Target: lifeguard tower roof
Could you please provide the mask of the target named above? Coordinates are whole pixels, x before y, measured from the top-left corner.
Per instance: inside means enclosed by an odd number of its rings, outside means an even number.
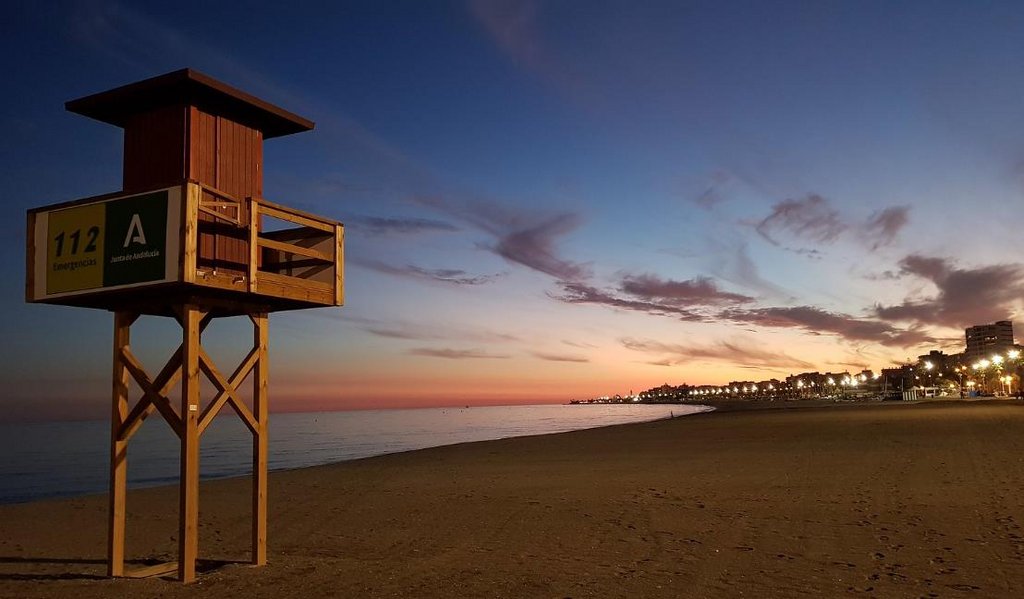
[[[234,120],[261,131],[266,139],[312,130],[315,124],[311,121],[226,84],[193,69],[187,68],[69,101],[65,105],[66,110],[123,128],[133,115],[150,111],[163,106],[181,104],[197,106],[215,114],[230,114]]]

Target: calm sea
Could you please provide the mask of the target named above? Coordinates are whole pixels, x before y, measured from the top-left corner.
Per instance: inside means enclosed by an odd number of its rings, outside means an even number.
[[[274,414],[270,418],[270,470],[289,469],[450,444],[549,433],[652,420],[694,413],[709,409],[699,406],[622,405],[548,405]],[[54,497],[99,493],[107,491],[109,423],[104,421],[0,424],[0,503],[14,503]],[[159,417],[149,418],[130,443],[128,479],[130,489],[178,482],[178,446],[176,437]],[[200,465],[202,479],[223,478],[251,473],[251,435],[236,417],[218,417],[202,436]]]

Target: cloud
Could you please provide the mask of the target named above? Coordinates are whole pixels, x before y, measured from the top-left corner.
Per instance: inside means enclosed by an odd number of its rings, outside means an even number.
[[[541,20],[541,3],[534,0],[470,0],[468,4],[471,14],[500,51],[521,69],[553,86],[555,90],[567,97],[582,101],[592,101],[596,91],[586,80],[581,72],[574,70],[554,53],[552,45],[545,42]]]
[[[464,359],[506,359],[510,357],[509,355],[491,353],[484,350],[476,349],[425,348],[413,348],[408,351],[409,354],[418,356],[459,360]]]
[[[593,344],[587,343],[578,342],[567,340],[563,340],[562,343],[571,347],[582,349],[596,349],[599,347]]]
[[[544,360],[558,362],[581,363],[587,363],[591,360],[583,356],[554,354],[534,351],[530,353],[535,357]]]
[[[495,253],[511,262],[520,264],[562,280],[575,280],[587,277],[589,273],[586,267],[558,257],[554,249],[555,239],[572,231],[579,226],[581,220],[579,216],[574,214],[559,214],[525,228],[510,231],[499,237],[497,244],[492,248]]]
[[[573,281],[587,278],[590,274],[587,266],[559,257],[556,247],[558,240],[578,228],[582,222],[582,217],[577,213],[534,214],[514,211],[490,202],[458,202],[438,197],[418,197],[418,202],[464,221],[494,237],[494,241],[479,246],[510,262],[521,265],[564,281]]]
[[[498,47],[516,62],[528,68],[543,71],[546,63],[544,49],[541,44],[537,23],[537,3],[526,0],[471,0],[468,5],[472,14],[492,38]]]
[[[812,364],[780,352],[765,350],[744,342],[720,340],[709,345],[692,345],[668,344],[651,340],[640,340],[632,338],[625,338],[620,340],[623,346],[630,350],[652,354],[659,356],[651,364],[664,366],[686,364],[693,361],[723,361],[732,364],[754,367],[812,369],[816,367]]]
[[[765,239],[777,247],[783,245],[775,238],[782,233],[788,233],[798,238],[811,240],[820,243],[832,243],[848,228],[835,209],[831,208],[827,200],[821,196],[813,193],[802,199],[786,199],[774,205],[771,213],[755,226],[756,231]]]
[[[710,182],[705,190],[694,199],[694,203],[700,207],[709,210],[726,200],[724,189],[732,180],[733,178],[728,172],[719,170],[713,172],[710,177]]]
[[[884,320],[911,322],[959,328],[1010,318],[1020,310],[1024,296],[1024,267],[1019,264],[997,264],[970,269],[957,267],[951,260],[912,254],[900,261],[900,275],[917,277],[931,282],[938,291],[933,298],[919,299],[906,299],[901,304],[889,306],[876,305],[874,309],[876,316]]]
[[[896,206],[886,208],[872,214],[861,228],[861,233],[872,250],[889,245],[893,242],[899,233],[907,224],[909,220],[909,206]]]
[[[873,251],[893,243],[899,234],[909,222],[909,206],[892,206],[876,211],[861,223],[843,218],[839,211],[833,208],[827,199],[817,194],[812,193],[801,199],[787,199],[775,204],[770,214],[755,225],[755,230],[766,240],[776,246],[785,247],[779,237],[784,235],[821,244],[832,244],[848,231],[855,231],[863,243]],[[786,247],[792,251],[818,258],[821,252],[814,249],[799,248],[795,249]]]
[[[652,274],[624,275],[619,289],[627,294],[649,301],[654,301],[677,306],[712,305],[745,303],[753,301],[752,297],[719,290],[714,281],[707,277],[699,276],[692,279],[681,281],[660,278]]]
[[[465,271],[457,269],[428,269],[412,265],[399,266],[393,265],[377,260],[364,258],[346,257],[349,263],[381,273],[397,276],[429,280],[449,284],[465,286],[474,286],[489,283],[502,275],[498,274],[488,275],[471,275]]]
[[[796,307],[770,307],[745,310],[729,310],[722,313],[722,317],[736,322],[774,328],[799,328],[813,334],[835,334],[849,341],[862,342],[871,342],[893,347],[911,347],[935,341],[933,337],[915,328],[909,329],[899,328],[887,323],[874,320],[856,318],[848,315],[829,312],[813,306],[798,306]]]
[[[583,283],[562,281],[558,283],[562,289],[562,295],[549,294],[552,298],[571,304],[597,304],[625,310],[637,311],[660,316],[672,316],[689,321],[698,321],[703,320],[703,316],[695,312],[681,307],[645,301],[620,298]]]
[[[437,232],[455,232],[460,231],[459,227],[443,221],[419,218],[395,218],[364,216],[357,216],[348,219],[348,222],[356,225],[353,229],[373,235],[404,234],[413,234]]]
[[[751,256],[747,243],[730,240],[710,239],[704,243],[707,250],[703,256],[706,263],[706,269],[720,279],[767,296],[771,296],[785,303],[794,301],[794,294],[761,276],[759,269]]]
[[[519,337],[510,334],[473,327],[467,327],[434,322],[429,324],[400,321],[382,321],[371,319],[350,318],[345,319],[356,323],[365,331],[380,337],[395,339],[424,341],[443,340],[448,341],[455,340],[482,343],[499,343],[520,341]]]
[[[851,368],[855,370],[865,370],[870,368],[870,365],[864,362],[847,362],[840,361],[836,362],[829,362],[830,365],[842,367],[847,368]]]
[[[752,297],[720,290],[712,279],[700,276],[684,281],[664,279],[652,274],[626,275],[621,276],[619,289],[625,296],[602,290],[583,282],[559,281],[562,290],[562,294],[548,294],[552,298],[571,304],[597,304],[619,309],[641,312],[653,315],[674,317],[689,321],[707,320],[710,316],[709,308],[746,303],[754,301]]]
[[[550,294],[554,299],[573,304],[593,304],[654,315],[672,317],[691,322],[709,322],[730,321],[737,324],[760,327],[801,329],[812,335],[834,334],[847,341],[859,343],[869,342],[891,347],[914,347],[928,343],[934,343],[938,340],[918,326],[902,327],[874,318],[859,318],[845,314],[830,312],[813,306],[744,308],[739,305],[755,302],[752,297],[719,290],[712,280],[701,276],[687,281],[662,280],[655,275],[624,275],[620,290],[629,296],[624,297],[583,283],[561,282],[562,294]]]

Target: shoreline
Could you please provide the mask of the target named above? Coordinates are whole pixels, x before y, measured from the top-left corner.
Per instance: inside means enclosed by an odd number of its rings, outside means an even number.
[[[272,423],[270,468],[273,472],[472,441],[535,435],[667,418],[672,414],[672,406],[630,405],[581,410],[565,405],[506,406],[451,412],[445,408],[420,409],[413,419],[408,410],[366,412],[358,414],[350,412],[319,413],[279,418]],[[80,427],[65,422],[43,423],[31,429],[0,428],[0,453],[7,455],[7,468],[0,468],[0,505],[101,494],[106,493],[108,423],[94,420]],[[142,430],[131,450],[129,489],[178,485],[178,441],[158,423]],[[201,480],[205,481],[250,475],[251,439],[243,424],[230,414],[204,438]],[[71,440],[62,444],[40,443],[55,434]],[[690,406],[674,409],[680,415],[686,415],[705,408]],[[74,461],[67,462],[63,445],[74,452]]]
[[[270,593],[283,598],[317,596],[627,596],[701,597],[877,594],[881,596],[942,595],[976,588],[985,596],[1015,596],[1024,591],[1021,487],[1024,477],[1024,404],[1014,400],[834,404],[835,409],[796,405],[778,409],[722,409],[675,418],[542,435],[464,443],[273,473],[270,477],[270,565],[256,570],[237,564],[216,568],[188,587],[164,580],[109,580],[104,577],[106,495],[0,506],[0,597],[251,596]],[[226,561],[245,560],[248,540],[248,477],[205,481],[201,486],[200,558]],[[129,558],[163,560],[176,557],[176,486],[129,491]]]

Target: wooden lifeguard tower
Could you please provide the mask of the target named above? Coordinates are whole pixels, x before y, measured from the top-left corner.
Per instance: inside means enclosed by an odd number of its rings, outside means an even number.
[[[103,309],[114,312],[108,570],[110,576],[152,576],[176,571],[183,582],[195,580],[198,548],[199,445],[202,434],[225,405],[230,405],[253,434],[252,564],[266,564],[267,519],[268,319],[269,312],[343,305],[343,224],[263,199],[263,140],[313,129],[314,123],[189,68],[67,102],[68,110],[124,129],[123,185],[121,191],[28,210],[26,301]],[[125,571],[126,472],[128,443],[145,419],[156,410],[180,438],[179,562],[130,572]],[[143,314],[177,319],[182,328],[182,344],[154,378],[130,351],[130,326]],[[229,376],[219,370],[201,344],[201,334],[214,317],[248,316],[253,325],[253,348]],[[200,376],[204,374],[218,391],[204,403],[200,395]],[[252,374],[252,408],[240,396],[241,383]],[[129,403],[129,376],[144,391],[133,407]],[[181,381],[181,404],[177,409],[168,394]]]

